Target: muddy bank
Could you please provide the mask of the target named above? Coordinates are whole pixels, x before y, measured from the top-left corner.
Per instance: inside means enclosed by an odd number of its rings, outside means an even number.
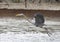
[[[23,13],[27,16],[30,17],[34,16],[35,13],[41,13],[45,16],[50,17],[60,17],[60,9],[59,11],[49,10],[27,10],[19,9],[21,10],[9,9],[10,10],[6,9],[0,9],[0,17],[16,17],[16,14]]]

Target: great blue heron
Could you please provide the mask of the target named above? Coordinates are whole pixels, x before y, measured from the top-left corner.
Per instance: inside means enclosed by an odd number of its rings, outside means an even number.
[[[39,27],[46,30],[47,34],[50,35],[51,34],[48,30],[48,28],[46,28],[42,27],[46,24],[44,24],[45,20],[43,15],[39,13],[34,15],[35,20],[35,24],[34,24],[29,20],[27,16],[26,16],[22,13],[23,14],[18,14],[15,16],[21,16],[25,17],[26,20],[37,27]],[[51,30],[51,29],[50,28],[50,30]]]

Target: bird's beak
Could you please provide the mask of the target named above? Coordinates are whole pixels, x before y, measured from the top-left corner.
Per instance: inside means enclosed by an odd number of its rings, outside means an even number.
[[[19,16],[19,14],[16,14],[16,16]]]
[[[16,16],[23,16],[23,14],[16,14]]]

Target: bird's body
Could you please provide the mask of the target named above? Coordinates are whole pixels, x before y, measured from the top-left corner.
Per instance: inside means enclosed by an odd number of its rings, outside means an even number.
[[[35,14],[35,25],[38,27],[42,27],[44,25],[45,19],[44,21],[44,16],[41,14]]]

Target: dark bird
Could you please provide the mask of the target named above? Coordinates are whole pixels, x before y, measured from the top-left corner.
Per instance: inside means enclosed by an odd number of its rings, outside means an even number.
[[[45,19],[44,21],[44,16],[42,14],[38,13],[39,14],[35,14],[34,18],[35,16],[35,23],[36,27],[42,27],[44,25]]]

